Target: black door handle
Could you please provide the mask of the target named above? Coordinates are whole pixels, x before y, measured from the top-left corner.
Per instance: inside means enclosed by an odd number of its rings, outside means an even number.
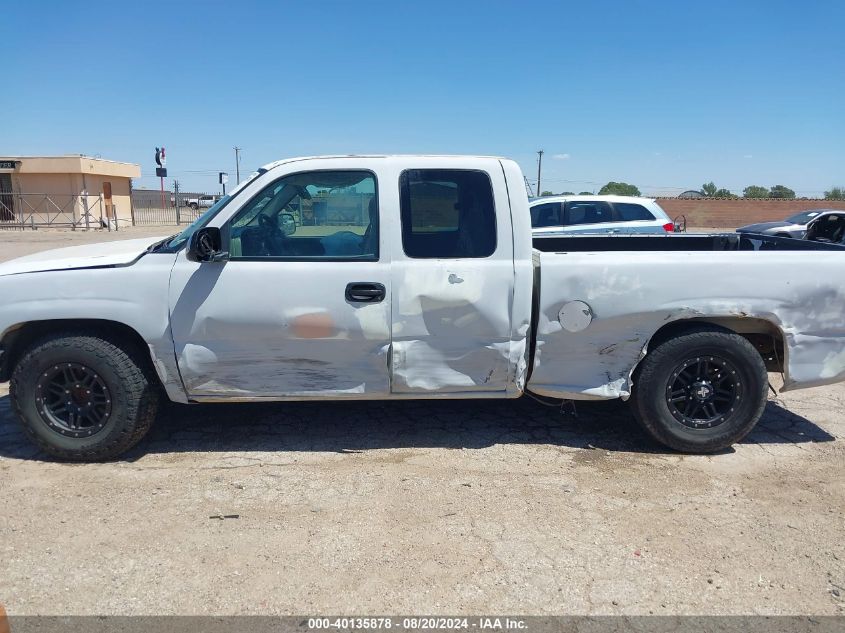
[[[355,282],[347,284],[345,292],[346,301],[355,302],[376,303],[384,300],[386,293],[385,287],[382,283],[366,282]]]

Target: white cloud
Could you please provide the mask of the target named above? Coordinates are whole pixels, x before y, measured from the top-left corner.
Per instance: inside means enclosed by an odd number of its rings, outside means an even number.
[[[561,160],[567,160],[571,158],[570,154],[566,153],[561,153],[559,154],[555,154],[551,157],[554,159]]]

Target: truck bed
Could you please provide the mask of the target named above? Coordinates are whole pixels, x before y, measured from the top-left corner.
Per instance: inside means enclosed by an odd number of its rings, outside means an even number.
[[[635,368],[653,337],[676,322],[704,322],[755,335],[757,341],[776,356],[785,373],[784,390],[845,381],[845,282],[838,273],[845,264],[845,247],[833,244],[749,234],[703,234],[699,235],[534,237],[533,242],[536,281],[534,323],[536,344],[528,389],[541,395],[577,399],[629,397]],[[567,315],[580,317],[573,323]]]

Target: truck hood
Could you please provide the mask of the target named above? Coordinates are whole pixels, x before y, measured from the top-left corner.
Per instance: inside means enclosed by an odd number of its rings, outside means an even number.
[[[49,250],[11,260],[0,265],[0,276],[36,272],[127,265],[132,263],[145,254],[149,246],[167,237],[162,236],[82,245]]]

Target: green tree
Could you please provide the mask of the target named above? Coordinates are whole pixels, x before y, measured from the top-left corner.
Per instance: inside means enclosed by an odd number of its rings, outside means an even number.
[[[552,191],[550,191],[546,190],[541,192],[540,196],[543,197],[553,196],[554,195]]]
[[[775,185],[770,189],[769,193],[769,197],[773,198],[790,199],[795,199],[795,192],[787,187],[782,185]]]
[[[717,188],[713,181],[702,185],[701,192],[704,196],[714,198],[735,198],[737,197],[727,189],[723,188]]]
[[[594,195],[593,192],[586,191],[582,191],[581,193],[580,191],[578,195]]]
[[[746,187],[743,191],[743,196],[746,198],[765,198],[769,197],[769,190],[765,187],[760,186],[756,185],[751,185]]]
[[[575,195],[574,192],[568,191],[566,191],[559,194],[557,194],[563,196],[570,195]]]
[[[599,192],[600,195],[605,195],[610,194],[628,196],[640,196],[641,194],[640,190],[635,186],[624,182],[615,182],[611,181],[601,188]]]
[[[845,187],[832,187],[831,190],[824,192],[825,199],[832,200],[845,200]]]
[[[712,180],[711,182],[703,184],[701,190],[702,194],[708,197],[715,197],[718,190],[716,186]]]

